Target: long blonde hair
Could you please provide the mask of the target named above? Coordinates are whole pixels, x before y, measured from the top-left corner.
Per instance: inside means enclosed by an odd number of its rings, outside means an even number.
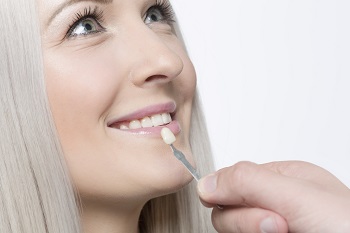
[[[62,153],[48,105],[47,95],[45,91],[40,35],[35,5],[35,0],[2,0],[0,10],[0,67],[0,130],[0,226],[1,232],[12,233],[42,233],[46,232],[55,233],[69,232],[76,233],[80,232],[79,215],[72,186],[70,183],[67,170],[64,164]]]
[[[49,107],[45,86],[39,24],[35,0],[2,0],[0,10],[0,115],[0,226],[1,232],[12,233],[80,233],[80,215],[75,191],[68,172]],[[210,213],[200,204],[196,192],[196,184],[192,183],[177,193],[153,199],[146,204],[142,212],[140,220],[140,227],[142,231],[150,233],[178,233],[201,232],[205,233],[214,232],[210,222]],[[191,139],[191,146],[196,159],[197,166],[201,174],[206,174],[213,170],[213,164],[210,153],[209,142],[197,95],[193,104]]]

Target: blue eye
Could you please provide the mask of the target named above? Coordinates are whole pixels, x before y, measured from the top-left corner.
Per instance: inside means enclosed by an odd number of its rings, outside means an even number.
[[[146,15],[144,20],[145,24],[150,24],[159,22],[162,23],[166,23],[170,24],[174,22],[175,22],[174,17],[174,12],[169,2],[165,0],[157,0],[156,4],[152,6],[147,10]]]
[[[82,20],[72,29],[71,36],[87,35],[88,34],[99,32],[102,28],[94,19],[90,18],[87,18]]]
[[[151,7],[147,12],[146,18],[145,19],[145,23],[148,24],[156,22],[164,21],[164,17],[163,14],[160,9],[159,9],[155,7]]]
[[[71,26],[69,26],[69,29],[66,35],[67,38],[80,36],[84,36],[105,31],[105,28],[99,23],[103,21],[103,11],[99,11],[97,7],[93,10],[89,7],[90,8],[85,8],[83,13],[77,13],[75,18]]]

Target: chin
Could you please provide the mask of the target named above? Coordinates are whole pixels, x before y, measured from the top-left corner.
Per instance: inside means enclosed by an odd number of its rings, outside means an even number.
[[[76,161],[70,161],[74,182],[80,193],[86,199],[101,200],[110,201],[119,205],[136,205],[144,203],[151,199],[178,191],[190,183],[193,179],[191,175],[179,160],[173,155],[169,146],[164,143],[161,139],[153,138],[135,137],[131,136],[118,137],[118,144],[113,142],[107,149],[96,149],[96,153],[91,152],[93,148],[90,151],[91,155],[82,157],[69,156]],[[191,164],[194,165],[193,159],[190,147],[182,137],[178,137],[176,144],[177,148],[183,152]],[[85,158],[93,158],[91,161]],[[98,152],[100,156],[95,156]],[[85,160],[85,163],[80,162]]]
[[[152,182],[147,185],[150,192],[150,197],[153,198],[165,195],[176,192],[180,190],[190,183],[193,179],[192,175],[188,172],[186,168],[182,165],[180,161],[176,160],[168,168],[164,167],[155,172],[159,174],[151,174],[155,177],[149,177]]]

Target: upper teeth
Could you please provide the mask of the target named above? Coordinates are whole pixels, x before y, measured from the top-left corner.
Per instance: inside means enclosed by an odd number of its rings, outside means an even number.
[[[151,116],[143,117],[145,118],[130,121],[129,124],[125,123],[124,123],[120,125],[120,129],[124,129],[122,130],[129,129],[137,129],[142,128],[153,127],[162,125],[170,123],[172,120],[172,119],[169,113],[164,113],[160,114],[156,114]]]

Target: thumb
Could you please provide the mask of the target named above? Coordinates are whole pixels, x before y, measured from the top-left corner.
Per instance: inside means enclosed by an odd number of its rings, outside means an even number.
[[[198,186],[198,192],[202,202],[207,204],[207,206],[217,204],[227,206],[235,206],[240,205],[263,208],[264,209],[271,210],[283,216],[287,212],[285,208],[290,198],[294,196],[296,191],[293,188],[298,181],[294,179],[274,172],[256,164],[249,162],[239,162],[233,166],[222,169],[215,173],[205,177],[200,180]],[[294,194],[290,194],[292,189]]]

